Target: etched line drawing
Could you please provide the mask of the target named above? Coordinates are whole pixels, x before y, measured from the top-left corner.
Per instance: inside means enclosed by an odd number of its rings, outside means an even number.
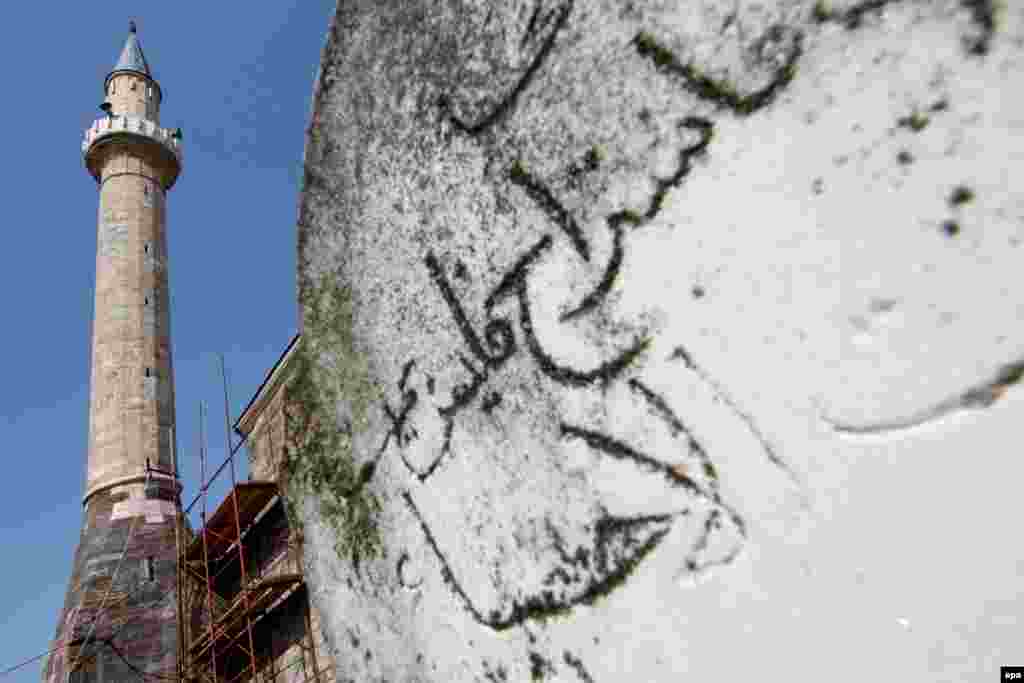
[[[485,326],[483,339],[477,334],[434,252],[429,251],[424,260],[433,281],[439,290],[467,347],[480,364],[479,369],[462,353],[456,353],[459,362],[472,378],[470,382],[456,385],[451,392],[451,402],[438,408],[438,412],[445,422],[445,438],[439,454],[426,470],[417,469],[402,455],[404,464],[422,482],[432,475],[450,450],[450,442],[456,416],[463,410],[471,406],[494,371],[498,371],[518,350],[512,323],[506,318],[493,317],[491,310],[509,296],[519,300],[520,328],[529,354],[544,375],[563,385],[584,386],[596,383],[607,384],[622,374],[648,346],[649,340],[639,339],[617,356],[589,370],[581,370],[558,364],[544,349],[534,333],[531,311],[526,289],[526,277],[531,267],[552,244],[551,235],[546,235],[518,259],[484,301],[484,306],[489,318]],[[385,402],[383,409],[391,427],[380,448],[381,453],[388,448],[392,436],[400,451],[418,434],[413,426],[406,424],[407,416],[417,406],[418,394],[414,389],[404,389],[412,364],[411,360],[405,367],[398,387],[402,391],[400,408],[394,408]],[[497,404],[492,397],[480,406],[485,412],[493,409]]]
[[[402,403],[397,410],[384,401],[383,410],[391,425],[378,452],[378,458],[385,450],[393,436],[398,447],[405,447],[412,439],[419,438],[415,428],[406,424],[409,413],[417,405],[418,395],[414,389],[405,389],[409,374],[416,363],[410,359],[405,365],[398,386],[401,392]]]
[[[507,597],[499,609],[486,611],[478,607],[457,578],[437,540],[410,493],[401,494],[422,528],[428,544],[440,564],[443,579],[474,620],[497,631],[507,629],[531,619],[541,619],[564,613],[580,604],[590,604],[625,581],[639,563],[663,541],[677,518],[693,514],[688,506],[671,513],[625,517],[610,515],[606,511],[592,524],[593,547],[577,546],[571,554],[559,533],[549,521],[545,520],[546,529],[561,562],[548,572],[543,582],[549,589],[521,596]],[[685,557],[684,570],[693,573],[703,571],[712,566],[727,564],[737,558],[746,535],[746,525],[740,516],[722,501],[717,489],[717,473],[703,449],[678,417],[668,408],[662,396],[637,381],[631,386],[662,418],[676,437],[683,437],[687,452],[703,465],[697,470],[705,481],[698,481],[685,466],[672,466],[598,431],[564,423],[560,427],[562,438],[582,440],[595,451],[618,460],[628,461],[642,469],[661,474],[670,486],[684,490],[694,497],[704,499],[710,506],[701,534]],[[722,529],[726,521],[740,540],[719,559],[699,560],[707,549],[712,535]]]
[[[939,423],[960,413],[986,409],[1005,396],[1009,388],[1019,383],[1024,376],[1024,359],[1019,359],[1001,366],[991,378],[969,387],[960,393],[906,416],[880,422],[861,424],[848,423],[826,417],[821,418],[837,433],[847,436],[888,436]]]
[[[516,351],[516,345],[511,323],[506,319],[490,319],[485,326],[484,337],[492,353],[488,353],[476,332],[472,327],[461,303],[458,299],[438,259],[431,249],[424,259],[432,280],[438,288],[455,321],[461,335],[472,353],[486,368],[495,369],[504,364]]]
[[[607,266],[600,280],[593,290],[586,294],[577,306],[561,314],[559,320],[562,322],[566,322],[582,315],[597,307],[609,294],[619,274],[624,257],[624,231],[622,225],[625,220],[625,212],[620,212],[608,218],[607,223],[613,235],[612,250]]]
[[[769,83],[763,87],[746,95],[739,94],[731,84],[710,78],[691,63],[682,63],[675,54],[665,47],[650,33],[641,30],[631,42],[639,54],[652,62],[658,71],[667,75],[689,92],[702,100],[727,109],[740,116],[748,116],[771,104],[777,96],[794,78],[797,64],[803,53],[803,34],[799,30],[791,29],[783,25],[776,25],[766,33],[765,38],[777,42],[787,39],[787,33],[792,32],[791,39],[784,62],[775,72]]]
[[[682,467],[674,467],[634,449],[623,442],[596,431],[561,422],[560,429],[562,437],[580,439],[593,449],[618,460],[628,460],[641,468],[660,473],[670,485],[682,487],[695,494],[710,498],[714,498],[691,478]]]
[[[812,19],[818,23],[834,22],[841,23],[848,29],[855,29],[861,26],[865,15],[869,13],[878,13],[888,5],[893,4],[901,0],[864,0],[863,2],[857,3],[842,11],[830,9],[824,1],[816,3],[812,11]]]
[[[995,4],[990,0],[961,0],[960,5],[970,13],[971,31],[961,37],[961,44],[968,55],[981,57],[988,54],[996,31]],[[902,0],[864,0],[843,10],[832,9],[824,0],[819,0],[813,7],[811,17],[815,22],[820,24],[832,22],[841,24],[850,31],[861,27],[865,16],[869,14],[879,14],[888,6],[898,4]]]
[[[567,419],[557,420],[557,442],[578,441],[593,454],[626,463],[656,475],[680,496],[674,507],[660,514],[615,516],[599,503],[598,516],[571,529],[590,540],[568,542],[551,517],[543,516],[545,551],[553,552],[557,561],[546,569],[540,587],[503,584],[500,575],[490,588],[462,582],[437,535],[416,500],[431,489],[400,493],[423,532],[426,544],[439,563],[441,578],[474,621],[497,631],[566,613],[579,604],[590,604],[621,586],[641,562],[660,545],[680,518],[691,518],[696,525],[681,560],[683,571],[694,574],[735,561],[747,540],[747,522],[720,497],[718,471],[708,453],[663,396],[627,372],[639,362],[652,341],[641,333],[606,360],[588,369],[562,364],[545,348],[535,328],[529,286],[531,271],[552,252],[558,235],[564,236],[573,254],[589,264],[593,250],[585,231],[551,186],[525,168],[521,161],[513,161],[506,176],[510,184],[528,198],[552,228],[516,257],[483,299],[483,331],[470,320],[480,320],[460,297],[441,258],[430,249],[423,262],[465,346],[451,356],[468,378],[450,388],[450,401],[434,406],[444,428],[433,433],[443,441],[425,466],[416,467],[406,458],[405,418],[416,404],[415,390],[406,387],[408,363],[399,382],[402,409],[387,408],[392,430],[383,447],[393,444],[406,468],[421,484],[428,481],[452,455],[452,434],[460,413],[474,407],[495,420],[503,396],[486,385],[513,358],[527,359],[542,377],[566,388],[598,387],[605,390],[619,380],[683,448],[667,462],[608,433]],[[714,134],[714,122],[699,116],[685,116],[677,124],[679,130],[695,139],[679,147],[674,168],[665,176],[650,177],[654,188],[641,211],[615,210],[603,219],[611,235],[611,250],[597,283],[576,303],[558,316],[560,323],[576,322],[607,300],[622,271],[629,234],[658,218],[672,189],[679,187],[693,168],[694,159],[706,152]],[[656,70],[699,98],[743,116],[768,106],[792,79],[802,51],[802,33],[776,26],[765,37],[788,46],[784,61],[767,85],[748,95],[737,94],[727,83],[714,81],[681,62],[647,33],[640,32],[631,43],[641,56],[653,62]],[[538,73],[568,21],[572,5],[568,2],[547,13],[535,4],[520,48],[534,35],[544,34],[538,50],[507,96],[485,114],[471,121],[459,117],[447,96],[438,102],[455,130],[474,137],[489,132],[514,112],[519,97]],[[743,412],[726,390],[680,347],[680,357],[748,427],[772,463],[793,474],[749,414]],[[590,680],[580,661],[566,656],[566,662],[584,680]],[[484,590],[484,603],[473,602],[477,590]],[[482,143],[494,153],[494,140],[488,137]],[[434,377],[428,377],[428,393],[434,396]],[[596,160],[589,159],[586,168],[596,170]],[[456,264],[454,278],[461,278]]]
[[[593,530],[596,541],[593,557],[584,549],[583,560],[588,566],[592,562],[596,572],[586,572],[585,577],[573,577],[578,582],[583,578],[578,595],[569,600],[558,599],[551,590],[512,602],[504,612],[496,611],[485,614],[477,608],[455,576],[433,533],[407,490],[401,496],[420,525],[428,545],[440,564],[442,578],[474,620],[480,624],[496,631],[504,631],[534,619],[544,619],[567,613],[577,604],[591,604],[624,582],[647,555],[657,547],[671,528],[672,515],[655,515],[626,518],[607,516],[598,519]],[[565,575],[562,567],[563,575],[553,572],[550,576],[551,584]],[[613,551],[615,545],[628,549],[628,553]],[[565,554],[565,559],[572,562],[578,560]]]
[[[539,35],[544,35],[540,39],[536,53],[523,73],[513,86],[508,95],[499,101],[488,114],[482,116],[475,122],[464,121],[453,112],[449,97],[445,94],[438,99],[438,105],[455,128],[462,133],[475,136],[485,132],[500,122],[513,110],[522,92],[526,89],[548,57],[559,35],[566,25],[573,8],[573,0],[567,0],[541,18],[542,1],[538,0],[519,46],[524,49],[529,42],[535,42]],[[545,35],[544,29],[548,29]]]
[[[748,412],[744,411],[720,382],[694,361],[691,355],[683,346],[679,344],[668,357],[672,360],[681,360],[685,366],[696,374],[713,389],[714,395],[740,419],[759,443],[763,452],[768,460],[774,465],[784,471],[793,483],[802,486],[794,468],[778,453],[775,447],[763,432],[755,420]]]
[[[406,576],[406,568],[410,559],[410,554],[406,551],[402,551],[396,563],[396,573],[402,586],[405,588],[412,590],[418,589],[422,584],[423,580],[421,577],[416,580],[412,581]]]
[[[585,667],[581,659],[566,650],[563,653],[563,658],[566,664],[572,668],[583,683],[595,683],[593,678]]]
[[[571,320],[593,309],[609,294],[621,268],[624,256],[624,226],[640,227],[655,219],[662,209],[666,196],[671,189],[679,186],[692,169],[692,160],[705,152],[713,137],[714,127],[712,122],[702,117],[688,116],[678,123],[678,128],[696,131],[699,135],[698,141],[681,149],[678,155],[677,169],[667,177],[654,177],[655,189],[646,208],[642,214],[627,210],[616,211],[607,217],[606,223],[612,234],[613,244],[609,261],[600,280],[593,290],[583,297],[580,303],[560,316],[562,323]],[[512,183],[522,188],[527,195],[569,238],[577,252],[586,262],[590,261],[590,246],[581,229],[571,214],[556,198],[550,189],[526,170],[521,163],[515,162],[509,173],[509,178]],[[512,287],[504,284],[497,289],[502,292]],[[517,273],[519,269],[513,269],[512,273]]]
[[[703,531],[701,535],[686,558],[684,564],[687,571],[694,574],[704,571],[714,566],[726,565],[736,559],[742,549],[742,544],[734,545],[725,555],[718,559],[700,560],[699,556],[709,548],[711,541],[712,534],[723,528],[722,513],[720,509],[713,509],[705,520]],[[734,516],[731,520],[734,524],[742,522],[738,516]],[[745,530],[740,533],[745,537]]]
[[[652,389],[636,378],[631,378],[628,383],[631,390],[641,395],[647,403],[649,409],[666,423],[673,437],[683,433],[687,439],[689,450],[700,460],[704,476],[711,482],[711,486],[715,491],[715,502],[721,502],[717,497],[717,485],[718,473],[706,451],[678,416],[672,411],[667,402],[663,397],[655,393]]]
[[[509,178],[513,183],[522,188],[527,195],[549,218],[554,224],[558,225],[569,238],[580,257],[586,262],[590,262],[590,247],[583,234],[582,230],[570,212],[559,202],[555,198],[552,192],[543,184],[526,171],[520,163],[515,163],[509,174]]]

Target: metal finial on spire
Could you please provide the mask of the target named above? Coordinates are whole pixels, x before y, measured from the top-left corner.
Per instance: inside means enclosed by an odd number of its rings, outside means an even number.
[[[137,33],[137,28],[136,24],[134,20],[130,20],[129,23],[129,31],[132,33]]]

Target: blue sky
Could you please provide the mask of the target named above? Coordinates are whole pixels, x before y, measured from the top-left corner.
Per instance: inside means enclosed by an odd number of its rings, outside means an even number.
[[[218,463],[224,456],[223,406],[216,353],[225,353],[234,419],[296,330],[295,275],[295,224],[304,137],[316,69],[334,2],[330,0],[275,0],[271,2],[192,2],[18,3],[7,10],[0,32],[5,107],[0,108],[0,130],[4,131],[4,247],[0,252],[0,295],[4,304],[0,341],[0,450],[7,487],[0,499],[0,532],[7,557],[0,567],[0,670],[47,649],[61,608],[82,518],[81,500],[87,444],[91,328],[98,188],[82,166],[80,143],[84,129],[99,115],[103,80],[115,62],[126,36],[129,17],[136,19],[145,54],[165,93],[161,123],[184,130],[185,168],[168,201],[172,321],[180,462],[188,498],[196,492],[198,402],[210,403],[210,458]],[[39,662],[3,678],[4,683],[39,681]]]

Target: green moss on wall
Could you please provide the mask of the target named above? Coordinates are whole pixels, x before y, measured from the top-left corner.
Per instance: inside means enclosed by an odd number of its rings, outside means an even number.
[[[358,467],[353,433],[366,429],[368,413],[376,394],[370,382],[364,359],[355,349],[352,333],[353,307],[349,291],[332,277],[325,277],[314,286],[306,286],[300,298],[304,319],[303,335],[295,354],[293,375],[285,391],[286,448],[283,459],[282,480],[290,501],[288,513],[294,524],[298,516],[293,502],[305,496],[315,496],[322,519],[333,528],[337,539],[335,549],[341,559],[349,561],[358,573],[361,560],[377,556],[382,546],[376,519],[381,509],[379,502],[367,483],[366,467]],[[350,409],[351,423],[339,425],[336,417],[339,401]]]

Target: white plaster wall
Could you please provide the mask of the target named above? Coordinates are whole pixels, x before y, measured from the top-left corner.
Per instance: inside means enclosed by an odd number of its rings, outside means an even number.
[[[1024,115],[1020,106],[1022,7],[1014,3],[894,2],[885,3],[576,3],[395,4],[340,2],[314,103],[300,224],[300,294],[319,415],[341,438],[320,440],[337,471],[366,473],[291,482],[302,493],[309,578],[344,680],[517,681],[839,680],[991,681],[1002,666],[1024,664],[1020,625],[1024,547],[1019,541],[1019,365],[1024,359],[1024,298],[1014,284],[1024,236],[1024,197],[1011,177],[1024,161]],[[559,321],[612,271],[616,276],[594,310]],[[588,370],[623,357],[640,348],[603,382],[586,380]],[[543,358],[578,374],[560,379]],[[523,288],[501,287],[517,271]],[[610,216],[626,226],[616,239]]]

